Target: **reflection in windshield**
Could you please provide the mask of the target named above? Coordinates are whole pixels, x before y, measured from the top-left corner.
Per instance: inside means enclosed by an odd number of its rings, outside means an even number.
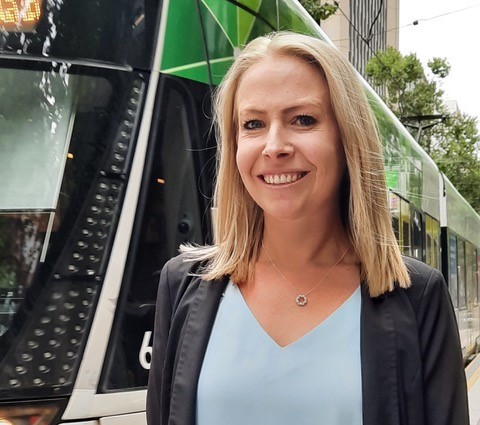
[[[70,141],[70,135],[74,118],[74,90],[69,90],[69,78],[65,73],[34,72],[4,69],[0,71],[0,135],[0,180],[2,184],[0,188],[0,210],[7,211],[42,210],[51,210],[55,208]]]
[[[32,71],[13,69],[0,69],[0,164],[0,267],[0,336],[4,334],[11,325],[11,321],[25,295],[25,291],[31,284],[38,265],[46,248],[45,241],[53,227],[55,215],[54,211],[57,205],[75,116],[74,106],[76,80],[69,78],[67,65],[61,65],[60,72]]]
[[[39,213],[31,214],[6,214],[0,215],[0,336],[4,334],[9,327],[11,320],[24,296],[26,289],[30,286],[33,276],[33,271],[37,268],[50,214]]]
[[[0,399],[17,399],[32,395],[39,397],[68,394],[71,390],[108,262],[134,149],[140,108],[145,86],[140,73],[61,64],[54,64],[50,72],[45,70],[45,63],[27,64],[38,70],[0,69],[0,219],[0,371]]]

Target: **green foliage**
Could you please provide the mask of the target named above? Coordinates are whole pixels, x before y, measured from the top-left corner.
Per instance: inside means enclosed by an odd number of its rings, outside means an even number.
[[[477,212],[480,212],[480,135],[477,128],[477,119],[466,114],[457,113],[450,116],[446,123],[432,130],[432,139],[438,142],[432,148],[431,155],[434,160],[442,171]]]
[[[326,2],[322,4],[320,0],[299,0],[302,5],[313,18],[313,19],[319,23],[323,20],[325,20],[336,13],[339,7],[339,3],[335,0],[332,2]]]
[[[434,79],[430,81],[426,78],[422,64],[415,54],[411,54],[404,56],[397,50],[389,46],[386,51],[380,52],[367,63],[366,70],[366,75],[375,86],[384,86],[386,93],[385,100],[390,109],[399,117],[425,115],[429,115],[442,112],[443,106],[442,96],[443,92],[439,87],[437,81]],[[440,67],[439,62],[435,62],[436,66]]]
[[[445,58],[434,58],[427,63],[432,75],[428,78],[422,64],[414,54],[404,55],[392,47],[388,47],[386,51],[377,53],[367,64],[366,73],[373,85],[385,87],[384,101],[387,105],[407,127],[420,144],[430,155],[459,191],[476,210],[480,213],[480,135],[478,131],[476,119],[466,114],[456,113],[449,115],[446,110],[443,97],[444,93],[440,86],[441,80],[449,74],[450,66]],[[424,118],[431,115],[449,117],[443,120]]]
[[[444,78],[448,76],[450,71],[451,67],[447,61],[446,58],[434,58],[427,63],[428,66],[431,70],[433,74],[441,78]]]

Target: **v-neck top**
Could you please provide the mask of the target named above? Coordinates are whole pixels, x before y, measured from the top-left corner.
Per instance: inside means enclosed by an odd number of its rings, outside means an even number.
[[[316,327],[289,345],[281,347],[262,328],[250,310],[237,286],[229,282],[219,307],[202,365],[197,391],[197,425],[362,425],[362,397],[360,347],[360,318],[361,296],[360,287],[336,310]]]

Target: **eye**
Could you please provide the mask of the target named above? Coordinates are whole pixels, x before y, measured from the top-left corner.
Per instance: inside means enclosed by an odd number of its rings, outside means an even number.
[[[316,119],[311,116],[307,115],[301,115],[294,118],[294,124],[297,124],[301,126],[302,127],[310,127],[314,125],[317,121]]]
[[[243,128],[246,130],[253,130],[258,129],[263,127],[263,123],[259,120],[248,120],[243,123]]]

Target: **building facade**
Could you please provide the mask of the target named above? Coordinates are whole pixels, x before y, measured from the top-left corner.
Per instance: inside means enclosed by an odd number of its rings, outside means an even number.
[[[398,49],[399,45],[399,0],[338,0],[339,8],[336,14],[321,23],[322,27],[335,44],[346,56],[360,73],[365,77],[365,68],[368,61],[378,50],[384,50],[388,45]]]

